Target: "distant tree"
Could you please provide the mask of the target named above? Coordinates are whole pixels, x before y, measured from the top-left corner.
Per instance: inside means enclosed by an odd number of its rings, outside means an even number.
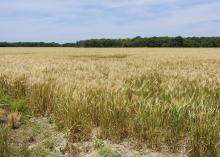
[[[171,44],[172,47],[183,47],[183,38],[180,36],[173,38]]]
[[[67,43],[61,44],[53,42],[52,43],[38,42],[17,42],[13,43],[5,42],[0,42],[0,47],[220,47],[220,37],[186,37],[184,38],[180,36],[174,37],[146,37],[144,38],[140,36],[138,36],[134,38],[120,39],[96,39],[84,40],[78,41],[74,43]]]

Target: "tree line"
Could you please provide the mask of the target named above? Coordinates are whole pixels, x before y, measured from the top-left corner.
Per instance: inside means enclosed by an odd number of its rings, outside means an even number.
[[[175,37],[142,37],[138,36],[134,38],[120,39],[96,39],[84,40],[78,41],[74,43],[67,43],[63,44],[57,43],[51,42],[53,43],[37,42],[17,42],[13,43],[5,42],[0,42],[0,47],[220,47],[220,37],[183,37],[179,36]]]
[[[60,47],[61,45],[62,44],[51,42],[53,43],[38,42],[16,42],[12,43],[8,42],[0,42],[0,47]]]

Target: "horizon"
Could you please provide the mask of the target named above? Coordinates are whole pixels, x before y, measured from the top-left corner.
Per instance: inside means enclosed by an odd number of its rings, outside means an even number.
[[[102,40],[102,39],[106,40],[110,39],[111,40],[118,40],[122,39],[120,40],[129,39],[133,39],[137,37],[145,38],[152,38],[156,37],[157,38],[161,38],[165,37],[170,38],[180,37],[185,38],[220,38],[220,36],[152,36],[146,37],[140,36],[136,36],[136,37],[120,38],[93,38],[87,39],[77,40],[74,42],[62,42],[48,41],[50,42],[44,41],[16,41],[12,42],[8,41],[0,41],[0,43],[5,43],[3,42],[8,43],[54,43],[62,45],[63,44],[76,44],[78,42],[82,41],[97,40]]]
[[[216,0],[205,1],[205,0],[186,1],[180,0],[138,0],[134,1],[128,0],[124,0],[119,2],[114,0],[105,0],[101,2],[94,0],[92,2],[88,0],[74,1],[65,0],[61,2],[57,0],[41,0],[37,1],[29,0],[23,0],[17,1],[14,0],[1,2],[0,9],[0,18],[1,22],[0,29],[0,41],[5,42],[33,42],[40,41],[45,42],[68,43],[73,43],[80,40],[109,38],[107,39],[132,38],[137,36],[148,37],[158,36],[159,37],[164,36],[173,37],[177,36],[188,37],[216,37],[220,36],[220,14],[219,10],[220,6],[220,2]]]

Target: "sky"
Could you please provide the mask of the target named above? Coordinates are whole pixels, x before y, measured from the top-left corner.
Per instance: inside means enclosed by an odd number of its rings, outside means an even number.
[[[220,36],[220,0],[0,0],[0,41],[16,42],[17,41],[33,41],[56,42],[62,43],[67,42],[74,42],[79,40],[95,38],[126,38],[138,36],[146,37],[157,36]]]

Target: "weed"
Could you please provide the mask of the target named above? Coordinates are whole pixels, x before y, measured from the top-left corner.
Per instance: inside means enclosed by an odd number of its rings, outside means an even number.
[[[27,113],[27,109],[26,104],[24,100],[16,100],[12,102],[11,103],[11,107],[12,111],[17,111],[23,113]]]
[[[44,129],[37,123],[32,123],[32,133],[33,137],[35,137],[39,134],[43,132]]]
[[[94,141],[93,146],[95,149],[102,149],[100,148],[104,147],[104,143],[103,140],[98,139]]]
[[[104,147],[102,148],[98,151],[98,152],[100,156],[105,157],[120,157],[122,156],[118,153],[113,151],[109,148]]]
[[[44,144],[45,148],[49,149],[51,152],[54,148],[54,140],[53,139],[49,139],[45,141]]]
[[[32,152],[28,147],[27,145],[22,145],[20,148],[20,156],[25,157],[32,157]]]
[[[107,148],[104,144],[103,140],[99,139],[96,139],[93,144],[94,149],[98,151],[99,155],[105,157],[120,157],[122,156],[118,153],[113,151],[109,148]]]

